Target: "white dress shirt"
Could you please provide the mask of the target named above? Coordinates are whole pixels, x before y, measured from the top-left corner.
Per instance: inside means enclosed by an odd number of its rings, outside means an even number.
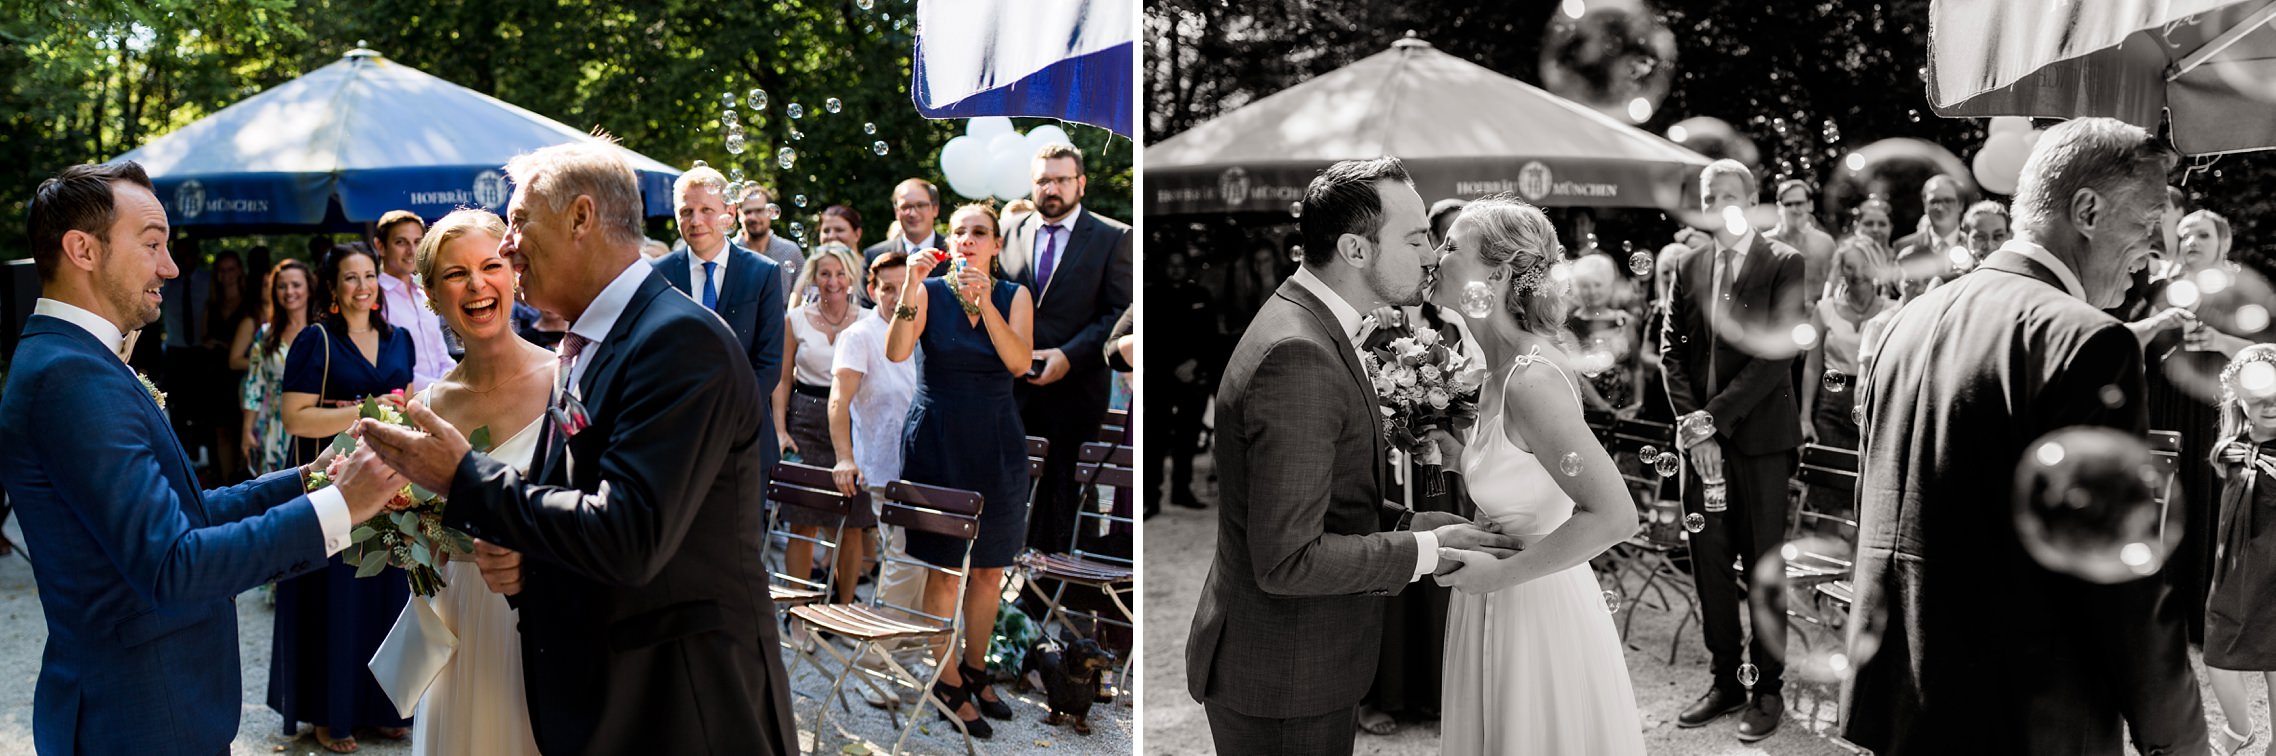
[[[691,292],[690,298],[701,304],[706,286],[710,283],[706,278],[704,266],[707,261],[694,251],[691,245],[689,252]],[[728,246],[723,243],[715,258],[709,261],[717,263],[715,270],[718,278],[723,283],[726,279],[726,272],[731,256]],[[720,298],[716,301],[724,301],[724,288],[722,283],[722,287],[713,293]]]
[[[569,332],[589,340],[569,370],[566,390],[582,399],[579,386],[590,357],[613,328],[634,294],[652,271],[652,265],[634,264],[629,266],[599,293],[570,328]]]
[[[336,487],[327,487],[307,495],[318,517],[327,557],[339,553],[349,545],[348,537],[352,526],[344,496]],[[116,355],[123,344],[124,337],[117,325],[90,311],[58,300],[42,298],[35,301],[34,314],[52,317],[83,329]]]
[[[401,279],[384,273],[378,277],[385,304],[385,315],[390,325],[404,328],[413,338],[415,359],[412,385],[414,392],[423,389],[446,374],[455,365],[445,344],[440,317],[427,306],[428,298],[422,288],[412,286]]]
[[[1343,335],[1356,351],[1359,346],[1356,341],[1361,325],[1362,316],[1347,302],[1330,288],[1307,267],[1300,267],[1292,277],[1295,282],[1326,303],[1343,331]],[[1438,542],[1434,532],[1427,530],[1414,530],[1418,545],[1417,565],[1410,582],[1435,572],[1439,560],[1437,554]]]

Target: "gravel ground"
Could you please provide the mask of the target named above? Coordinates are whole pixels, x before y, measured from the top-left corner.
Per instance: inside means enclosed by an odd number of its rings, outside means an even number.
[[[1644,723],[1647,751],[1674,754],[1847,754],[1861,752],[1833,737],[1839,709],[1832,686],[1791,680],[1786,687],[1787,720],[1773,736],[1752,744],[1737,742],[1735,715],[1697,729],[1679,729],[1672,724],[1677,713],[1703,691],[1710,674],[1696,622],[1683,627],[1683,638],[1675,639],[1676,615],[1649,607],[1635,610],[1626,660]],[[1144,621],[1144,744],[1146,754],[1180,755],[1212,753],[1214,749],[1203,708],[1188,695],[1184,648],[1200,590],[1214,555],[1217,509],[1194,510],[1165,505],[1163,513],[1145,522],[1143,604],[1151,608]],[[1358,735],[1356,753],[1406,756],[1438,753],[1436,723],[1406,722],[1391,736]],[[2255,720],[2266,738],[2270,704],[2258,679],[2247,689],[2255,699]],[[2194,650],[2191,655],[2214,728],[2224,725]],[[1204,501],[1215,502],[1206,456],[1197,464],[1196,491]],[[1822,646],[1831,636],[1812,628],[1810,640]],[[1671,640],[1678,650],[1674,663],[1667,661]]]
[[[46,629],[29,563],[19,555],[0,559],[0,754],[32,753],[32,703]],[[237,597],[243,689],[238,734],[230,752],[238,756],[265,756],[282,753],[311,756],[327,755],[306,732],[291,740],[280,735],[279,716],[265,706],[272,614],[257,588]],[[1133,708],[1126,703],[1097,706],[1092,713],[1093,734],[1087,737],[1039,723],[1045,712],[1040,692],[1017,695],[999,686],[1016,711],[1013,722],[995,722],[997,735],[980,746],[991,753],[1131,754],[1135,735]],[[809,753],[888,753],[899,734],[885,712],[867,706],[856,692],[849,692],[850,711],[833,706],[826,722],[823,742],[817,748],[813,728],[817,705],[809,696],[794,702],[802,749]],[[954,726],[932,718],[911,736],[906,754],[958,754],[964,751]],[[410,753],[409,743],[386,741],[364,731],[358,753],[379,756]],[[829,682],[808,666],[793,675],[794,689],[816,698],[827,692]],[[12,517],[5,526],[11,540],[24,543]]]

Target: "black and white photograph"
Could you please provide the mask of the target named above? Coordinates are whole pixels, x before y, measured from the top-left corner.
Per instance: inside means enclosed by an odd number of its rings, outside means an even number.
[[[2276,673],[2270,528],[2262,479],[2276,491],[2276,346],[2269,343],[2276,131],[2275,7],[2263,2],[1561,0],[1506,4],[1151,2],[1144,11],[1140,206],[1147,331],[1161,334],[1145,366],[1142,752],[1149,754],[2272,754],[2268,698]]]

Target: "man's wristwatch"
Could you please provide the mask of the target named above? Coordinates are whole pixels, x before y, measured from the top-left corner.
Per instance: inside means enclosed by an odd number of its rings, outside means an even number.
[[[896,319],[913,321],[916,317],[917,311],[913,305],[902,303],[896,306],[893,314]]]
[[[1408,508],[1402,511],[1393,529],[1396,532],[1410,531],[1412,521],[1415,515],[1415,510]]]

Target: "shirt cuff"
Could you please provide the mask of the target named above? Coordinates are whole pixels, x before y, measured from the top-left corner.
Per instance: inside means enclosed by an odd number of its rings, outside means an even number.
[[[1438,565],[1439,559],[1437,552],[1439,543],[1433,531],[1415,531],[1418,553],[1417,568],[1410,582],[1417,581],[1433,573]]]
[[[337,554],[350,545],[349,535],[354,524],[351,520],[349,510],[342,493],[335,487],[327,487],[307,495],[317,515],[324,540],[324,545],[327,558]]]

